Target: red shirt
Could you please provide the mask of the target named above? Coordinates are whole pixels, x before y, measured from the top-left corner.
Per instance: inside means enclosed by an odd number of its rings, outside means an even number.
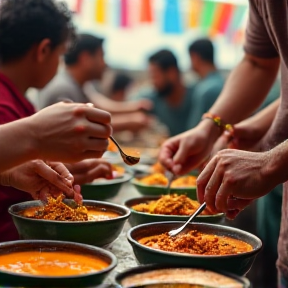
[[[31,103],[19,92],[11,81],[4,75],[0,73],[0,124],[8,123],[19,119],[33,115],[35,112],[35,110]],[[14,225],[11,217],[8,212],[8,208],[12,205],[20,202],[32,200],[32,197],[27,193],[11,187],[0,186],[0,242],[18,240],[19,236],[17,231]],[[5,139],[0,139],[0,141],[5,141]]]

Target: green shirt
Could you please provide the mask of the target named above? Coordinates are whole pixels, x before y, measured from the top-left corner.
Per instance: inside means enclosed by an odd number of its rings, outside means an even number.
[[[209,110],[221,92],[224,85],[224,79],[218,70],[214,72],[210,73],[204,78],[197,82],[194,86],[192,103],[190,111],[190,115],[187,124],[187,130],[197,126],[200,121],[203,114],[209,111]]]

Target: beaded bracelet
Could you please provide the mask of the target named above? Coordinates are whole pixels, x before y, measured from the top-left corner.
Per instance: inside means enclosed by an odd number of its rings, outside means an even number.
[[[230,133],[232,137],[234,130],[233,125],[231,124],[225,124],[221,118],[221,117],[208,112],[208,113],[203,114],[202,119],[209,119],[213,121],[216,126],[220,128],[222,132],[226,131]]]

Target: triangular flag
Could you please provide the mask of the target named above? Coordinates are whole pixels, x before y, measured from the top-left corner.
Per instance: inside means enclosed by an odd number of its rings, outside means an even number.
[[[101,23],[101,24],[105,23],[106,19],[106,1],[104,0],[96,0],[95,7],[96,11],[94,12],[96,13],[95,18],[97,23]]]
[[[76,0],[75,8],[75,12],[78,14],[80,14],[82,10],[83,0]]]
[[[166,0],[165,2],[166,4],[164,10],[164,23],[163,27],[164,33],[167,33],[178,34],[182,32],[182,25],[181,21],[179,4],[178,0]]]
[[[124,28],[128,27],[129,25],[128,21],[129,17],[128,10],[128,0],[121,0],[120,3],[120,26]]]
[[[140,22],[148,22],[148,23],[152,22],[152,9],[151,0],[141,0],[140,13]]]
[[[201,17],[201,29],[203,29],[205,31],[209,31],[210,28],[212,24],[214,18],[215,8],[216,10],[216,5],[217,3],[213,1],[205,1],[202,14]]]
[[[225,34],[228,29],[230,24],[232,20],[233,12],[235,8],[235,6],[231,4],[225,3],[227,4],[224,4],[223,12],[222,14],[221,21],[220,21],[218,29],[219,33],[224,34]]]
[[[248,10],[248,8],[247,7],[243,5],[238,5],[234,10],[234,12],[227,31],[226,30],[226,34],[231,41],[232,41],[233,38],[235,33],[240,29],[243,24],[244,17]]]
[[[196,28],[199,27],[200,19],[201,12],[203,7],[203,0],[190,0],[190,5],[189,12],[190,10],[189,16],[189,20],[188,27],[192,28]]]
[[[217,3],[215,13],[214,12],[214,17],[209,33],[210,36],[212,37],[216,36],[218,32],[218,28],[220,23],[223,16],[224,6],[226,4],[222,3]]]

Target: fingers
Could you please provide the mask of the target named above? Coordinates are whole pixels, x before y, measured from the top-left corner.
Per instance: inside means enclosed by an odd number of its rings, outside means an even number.
[[[179,140],[175,138],[171,138],[162,145],[158,158],[160,163],[168,170],[172,170],[173,164],[173,158],[179,146]]]
[[[215,200],[213,204],[210,203],[214,200],[206,199],[207,198],[211,197],[211,195],[209,195],[209,193],[215,193],[211,190],[211,186],[213,182],[210,182],[210,187],[207,192],[209,192],[207,196],[205,195],[206,191],[206,188],[209,182],[212,175],[214,175],[214,171],[216,167],[217,163],[217,158],[216,156],[211,159],[211,160],[206,166],[197,179],[197,193],[198,201],[201,203],[208,200],[208,204],[206,201],[208,207],[213,210],[215,210]],[[212,189],[213,189],[215,190],[213,186]],[[210,205],[208,205],[209,202]]]
[[[84,108],[85,115],[88,120],[92,122],[104,124],[110,124],[111,122],[111,114],[105,111],[87,106]],[[77,109],[76,112],[77,114]]]
[[[241,211],[243,210],[252,203],[253,200],[249,199],[241,199],[235,198],[231,198],[227,200],[227,210],[237,210]]]
[[[83,198],[81,194],[81,187],[79,185],[75,185],[74,188],[75,193],[74,194],[74,198],[75,202],[79,204],[80,205],[82,205]]]
[[[68,196],[68,197],[73,198],[74,194],[74,190],[72,189],[70,181],[66,179],[62,176],[60,175],[54,170],[42,161],[38,160],[39,161],[34,161],[34,168],[36,173],[47,181],[54,186],[55,186]]]
[[[60,175],[69,181],[67,184],[71,183],[71,188],[74,181],[74,177],[73,176],[69,171],[65,165],[59,162],[49,162],[48,165]]]

